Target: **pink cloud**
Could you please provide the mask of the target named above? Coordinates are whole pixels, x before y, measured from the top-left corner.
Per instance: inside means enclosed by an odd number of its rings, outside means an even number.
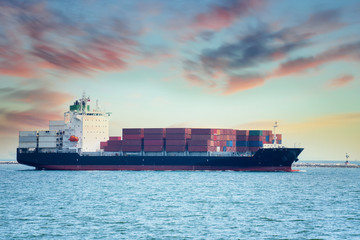
[[[238,75],[240,76],[230,76],[228,80],[228,84],[223,94],[226,95],[232,94],[239,91],[242,91],[257,87],[264,85],[265,81],[265,78],[261,76],[251,75],[245,76],[247,75],[242,76]]]
[[[209,11],[201,13],[195,16],[190,26],[195,32],[194,34],[190,34],[184,38],[188,40],[194,39],[194,36],[201,32],[206,31],[218,31],[222,29],[230,26],[237,20],[245,17],[249,15],[252,10],[257,10],[265,5],[266,1],[262,0],[236,0],[234,1],[226,1],[222,2],[222,5],[214,5],[210,7]]]
[[[348,84],[354,80],[355,80],[355,77],[351,75],[344,75],[344,76],[331,80],[327,86],[330,88],[337,88],[342,87]]]

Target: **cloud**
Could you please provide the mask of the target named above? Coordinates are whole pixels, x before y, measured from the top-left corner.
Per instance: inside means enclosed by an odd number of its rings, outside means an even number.
[[[215,82],[216,87],[224,89],[224,94],[232,94],[236,92],[245,90],[263,85],[266,80],[290,75],[306,73],[309,69],[315,69],[331,62],[345,60],[356,60],[360,59],[360,42],[355,42],[329,48],[320,53],[313,56],[302,56],[291,59],[292,54],[299,50],[311,47],[316,36],[334,31],[346,26],[340,19],[341,11],[337,9],[317,12],[311,15],[304,22],[292,27],[281,28],[277,27],[275,28],[269,24],[260,24],[256,30],[251,30],[249,34],[243,36],[237,40],[231,43],[224,43],[216,48],[206,48],[195,58],[184,61],[184,67],[188,81],[207,87],[206,82]],[[266,64],[269,69],[268,73],[254,74],[257,70]],[[221,81],[212,77],[218,72],[224,73]]]
[[[252,10],[257,10],[265,5],[266,1],[262,0],[229,0],[225,1],[222,1],[222,4],[215,4],[211,6],[208,12],[201,13],[195,16],[192,23],[192,28],[200,32],[200,31],[213,30],[217,31],[230,26],[235,20],[248,16]]]
[[[239,91],[242,91],[257,87],[264,85],[265,81],[265,77],[264,76],[256,75],[236,75],[238,76],[233,76],[229,77],[227,86],[224,92],[225,95],[230,94],[232,94]]]
[[[355,80],[355,77],[351,75],[346,75],[342,76],[338,78],[332,80],[328,83],[327,87],[330,88],[337,88],[342,87],[348,84],[354,80]]]
[[[2,39],[0,43],[0,74],[27,78],[32,77],[37,77],[50,71],[60,71],[70,73],[91,74],[98,71],[123,71],[129,68],[139,59],[147,59],[148,51],[144,51],[140,39],[144,33],[141,27],[136,23],[122,17],[114,16],[104,16],[98,19],[80,18],[75,16],[73,12],[54,10],[49,2],[31,2],[5,1],[0,4],[0,19],[2,23],[0,30]]]
[[[355,60],[359,57],[360,53],[360,42],[353,42],[355,43],[345,44],[338,47],[327,50],[315,56],[309,57],[303,57],[292,60],[287,61],[283,63],[272,73],[271,77],[280,77],[288,75],[297,74],[303,73],[310,69],[317,68],[327,63],[335,61],[344,60]]]

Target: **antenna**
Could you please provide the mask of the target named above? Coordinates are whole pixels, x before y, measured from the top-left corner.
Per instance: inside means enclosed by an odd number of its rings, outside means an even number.
[[[278,127],[278,123],[276,120],[273,127],[274,128],[273,141],[273,147],[276,148],[276,143],[277,139],[276,134],[276,128]]]
[[[350,154],[346,153],[346,161],[348,161],[349,155]]]

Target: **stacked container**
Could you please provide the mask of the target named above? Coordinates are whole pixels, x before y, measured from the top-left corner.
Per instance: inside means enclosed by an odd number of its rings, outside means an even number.
[[[39,134],[39,140],[38,147],[41,148],[56,148],[61,146],[62,140],[63,134],[62,136],[62,131],[39,131],[38,136]]]
[[[165,141],[166,151],[169,152],[185,152],[187,149],[187,140],[191,138],[191,129],[187,128],[167,128],[166,131],[165,137]]]
[[[164,142],[165,134],[166,132],[164,128],[147,128],[145,129],[144,130],[144,152],[160,152],[164,151]]]
[[[249,130],[236,130],[236,151],[239,152],[245,152],[249,151],[248,139],[249,137]]]
[[[100,147],[102,150],[103,148],[105,152],[117,152],[122,151],[123,140],[122,142],[121,137],[117,136],[115,138],[115,136],[113,137],[109,137],[109,140],[106,142],[102,142],[100,143]]]
[[[123,129],[123,135],[122,148],[123,152],[141,152],[143,147],[144,135],[144,129],[140,128],[133,128],[129,129]]]
[[[36,148],[37,146],[37,131],[20,131],[19,134],[19,148]]]
[[[214,129],[191,129],[191,138],[188,142],[188,151],[191,152],[208,152],[208,151],[212,152],[216,151],[216,148],[212,139],[212,130]]]

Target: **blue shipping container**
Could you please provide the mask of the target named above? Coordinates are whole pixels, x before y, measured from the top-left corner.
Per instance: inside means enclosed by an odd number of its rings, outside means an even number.
[[[270,136],[266,136],[265,138],[268,143],[270,139]]]
[[[226,146],[223,147],[223,152],[226,152]]]
[[[261,141],[249,141],[249,147],[263,147],[263,142]]]
[[[250,130],[249,132],[249,136],[263,136],[263,131],[261,130]]]
[[[248,142],[246,141],[236,141],[236,146],[239,147],[247,147],[248,146]]]

